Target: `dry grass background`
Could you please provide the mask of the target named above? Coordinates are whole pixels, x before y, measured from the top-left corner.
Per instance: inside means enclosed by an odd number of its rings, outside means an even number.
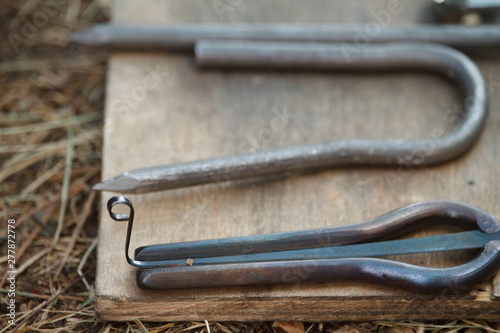
[[[95,252],[98,204],[97,195],[91,191],[91,185],[99,181],[101,157],[106,53],[100,49],[69,45],[65,38],[69,32],[89,27],[93,23],[106,21],[108,16],[106,7],[96,0],[69,1],[0,0],[0,27],[2,35],[0,53],[0,215],[0,331],[35,332],[287,332],[366,332],[379,331],[401,333],[430,331],[434,332],[479,331],[500,332],[499,324],[463,320],[438,322],[322,323],[265,322],[257,323],[212,323],[202,322],[180,323],[143,323],[138,320],[127,323],[98,322],[95,317],[93,296],[96,256]],[[7,219],[16,219],[16,325],[8,325],[7,246]]]

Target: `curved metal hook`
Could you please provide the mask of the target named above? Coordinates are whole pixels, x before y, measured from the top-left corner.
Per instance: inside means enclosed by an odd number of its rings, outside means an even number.
[[[108,200],[107,205],[107,209],[109,214],[112,219],[118,222],[124,222],[128,221],[128,225],[126,238],[125,243],[125,254],[127,262],[131,265],[137,267],[142,267],[143,265],[142,261],[138,261],[130,258],[129,253],[129,249],[132,230],[134,218],[134,209],[132,203],[128,199],[123,196],[114,196]],[[121,204],[128,206],[130,210],[129,214],[112,212],[114,206],[120,205]],[[145,267],[150,267],[149,265],[145,265]]]
[[[232,41],[198,41],[194,52],[199,66],[234,67],[256,67],[296,69],[359,70],[371,70],[420,69],[436,72],[456,81],[463,95],[464,116],[459,125],[441,137],[418,140],[379,140],[365,139],[343,140],[287,147],[273,150],[133,170],[94,186],[94,189],[130,193],[142,193],[211,183],[215,181],[247,179],[294,171],[300,171],[348,165],[398,165],[411,163],[414,167],[443,163],[464,153],[470,149],[481,133],[487,115],[487,96],[485,82],[477,66],[465,55],[446,46],[416,43],[365,45],[361,48],[351,45],[338,44]]]
[[[480,71],[473,61],[461,52],[443,45],[423,43],[403,43],[369,44],[362,47],[346,44],[236,41],[202,41],[196,42],[195,53],[197,64],[202,67],[231,68],[263,68],[296,70],[300,69],[366,71],[411,70],[426,70],[440,74],[455,81],[463,97],[464,116],[460,124],[453,130],[437,138],[418,140],[374,140],[362,139],[327,142],[316,155],[328,154],[330,165],[347,164],[394,165],[416,161],[416,165],[429,165],[445,162],[467,151],[477,139],[484,125],[487,111],[487,96],[486,85]],[[303,155],[314,160],[310,150]]]

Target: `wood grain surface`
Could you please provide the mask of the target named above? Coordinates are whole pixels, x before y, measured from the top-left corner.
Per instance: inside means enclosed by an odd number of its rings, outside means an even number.
[[[318,73],[286,71],[197,70],[190,53],[164,53],[114,52],[109,61],[104,133],[103,180],[131,169],[343,138],[426,138],[446,131],[454,126],[461,102],[454,87],[443,78],[425,73]],[[399,168],[350,167],[262,180],[215,184],[148,194],[128,196],[137,211],[131,247],[167,242],[206,239],[294,230],[359,222],[417,201],[442,198],[458,200],[474,204],[500,218],[500,189],[498,179],[500,168],[500,115],[497,111],[500,104],[500,61],[482,59],[477,61],[487,81],[490,92],[490,114],[485,131],[473,149],[460,159],[446,165],[417,169],[410,164]],[[372,285],[346,282],[336,283],[157,291],[143,291],[135,285],[135,269],[126,263],[123,252],[126,226],[110,220],[104,205],[113,193],[103,192],[96,289],[96,307],[99,318],[107,320],[258,320],[305,320],[309,321],[350,320],[459,318],[500,318],[500,303],[492,298],[499,293],[490,282],[464,296],[446,290],[440,296],[428,296]],[[381,24],[402,24],[431,21],[426,1],[359,1],[321,0],[311,2],[271,0],[142,1],[120,0],[112,5],[113,24],[135,23],[154,24],[205,22],[319,22]],[[470,253],[415,255],[404,260],[413,264],[441,267],[459,264],[470,257]],[[396,14],[389,11],[396,3]]]

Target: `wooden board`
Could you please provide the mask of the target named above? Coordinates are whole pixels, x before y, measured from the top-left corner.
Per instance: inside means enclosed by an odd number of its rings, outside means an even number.
[[[347,138],[425,138],[452,128],[459,101],[455,88],[442,78],[422,73],[396,73],[370,74],[246,71],[196,70],[191,53],[113,53],[109,61],[103,159],[103,180],[131,169],[320,141]],[[500,218],[500,189],[498,178],[500,167],[500,113],[500,66],[497,60],[480,60],[479,64],[489,84],[491,113],[484,133],[471,152],[455,162],[431,168],[339,168],[306,175],[263,180],[216,184],[149,194],[128,196],[136,208],[136,220],[131,247],[159,243],[267,233],[360,222],[413,202],[441,198],[453,199],[475,204]],[[462,318],[499,318],[500,303],[492,300],[494,288],[489,284],[460,297],[449,290],[438,296],[427,296],[373,285],[353,283],[300,284],[289,286],[242,287],[160,291],[143,291],[135,286],[135,269],[126,263],[123,252],[126,225],[113,222],[107,215],[105,205],[112,194],[104,192],[102,198],[96,290],[96,309],[100,318],[106,320],[241,320],[266,320],[285,319],[314,321],[345,320]],[[121,0],[112,5],[113,23],[136,23],[159,24],[187,22],[331,22],[342,23],[401,24],[427,21],[427,1],[401,1],[396,14],[387,14],[391,1],[369,0],[350,2],[339,0],[298,1],[258,0],[227,1]],[[408,262],[442,268],[462,262],[466,254],[447,255],[417,255]]]

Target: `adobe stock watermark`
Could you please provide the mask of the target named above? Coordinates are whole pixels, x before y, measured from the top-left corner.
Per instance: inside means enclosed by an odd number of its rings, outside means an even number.
[[[290,124],[292,119],[296,116],[290,112],[285,104],[281,109],[275,108],[271,111],[273,115],[270,119],[267,125],[257,130],[252,134],[248,135],[238,146],[237,154],[241,154],[252,153],[264,150],[272,142],[276,140],[276,136],[285,131]],[[183,217],[184,219],[189,218],[193,215],[197,215],[201,217],[204,210],[207,206],[225,187],[229,186],[231,179],[229,175],[220,176],[214,174],[211,186],[203,186],[194,188],[194,196],[197,200],[193,205],[189,206]],[[238,175],[231,174],[233,177]]]
[[[212,5],[219,18],[220,21],[234,22],[239,20],[240,18],[236,10],[236,8],[242,4],[243,0],[213,0]]]
[[[289,112],[286,105],[280,110],[276,108],[272,110],[273,116],[269,122],[268,126],[261,128],[254,133],[245,137],[245,140],[238,145],[238,154],[251,153],[263,150],[269,146],[269,144],[275,140],[277,135],[281,133],[289,126],[290,122],[295,116]]]
[[[112,102],[110,108],[115,115],[113,117],[114,121],[108,121],[105,125],[105,131],[112,131],[115,127],[117,120],[125,116],[130,112],[135,111],[138,107],[148,96],[150,92],[158,88],[164,80],[170,76],[170,72],[164,71],[159,64],[154,67],[150,66],[145,67],[146,74],[139,83],[126,92],[120,95],[117,99]]]
[[[29,18],[23,16],[15,31],[10,30],[7,35],[7,38],[11,46],[16,53],[19,53],[21,45],[27,45],[32,38],[36,37],[39,32],[49,24],[50,20],[62,12],[62,7],[68,4],[68,0],[49,0],[45,1],[36,1],[36,9]]]
[[[8,289],[7,294],[9,300],[7,305],[8,315],[7,313],[9,319],[8,322],[10,325],[14,325],[16,318],[16,276],[17,272],[16,267],[16,233],[15,229],[16,219],[7,219],[7,241],[7,263],[8,267],[7,276]]]
[[[400,0],[389,0],[385,9],[377,10],[372,10],[370,14],[373,20],[360,26],[355,27],[356,32],[353,41],[349,43],[341,43],[340,46],[344,56],[349,63],[352,61],[352,55],[362,49],[369,45],[373,38],[379,35],[382,28],[388,26],[393,20],[394,16],[400,15],[404,8]]]
[[[444,126],[440,126],[433,129],[431,133],[431,139],[427,140],[423,140],[420,147],[410,154],[398,157],[398,165],[395,170],[384,171],[384,182],[391,190],[399,184],[406,181],[415,173],[418,168],[422,168],[427,154],[431,154],[435,152],[438,146],[440,138],[445,134]],[[446,124],[458,124],[462,122],[467,108],[471,107],[476,102],[473,97],[469,96],[461,103],[455,103],[443,112],[443,119]],[[490,73],[487,78],[487,83],[486,87],[488,95],[491,95],[500,88],[500,78],[495,77]]]

